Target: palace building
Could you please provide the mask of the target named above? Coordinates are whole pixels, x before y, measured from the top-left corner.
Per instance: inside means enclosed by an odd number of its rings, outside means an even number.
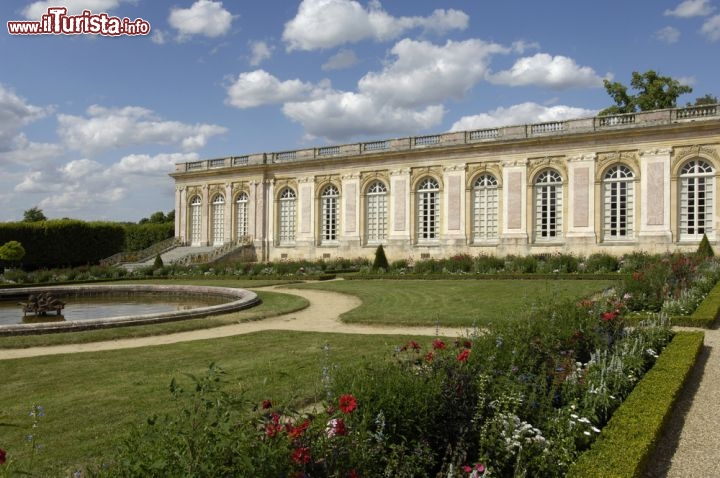
[[[259,260],[323,259],[373,257],[377,245],[382,244],[389,259],[444,257],[460,253],[501,255],[563,252],[584,255],[602,251],[617,255],[634,251],[662,252],[695,250],[703,235],[717,245],[720,222],[720,106],[710,105],[413,137],[180,163],[176,165],[175,234],[183,243],[199,246],[237,244],[253,244]]]

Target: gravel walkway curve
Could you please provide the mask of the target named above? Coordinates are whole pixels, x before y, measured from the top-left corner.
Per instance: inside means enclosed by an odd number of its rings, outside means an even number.
[[[680,397],[674,413],[657,447],[646,474],[646,478],[705,478],[720,477],[720,330],[705,330],[705,345],[697,365]],[[340,315],[359,306],[361,302],[358,298],[333,292],[301,289],[287,289],[280,286],[271,286],[267,290],[305,297],[311,305],[303,310],[258,321],[240,323],[221,327],[164,335],[93,343],[0,350],[0,360],[48,355],[134,348],[224,337],[266,330],[284,330],[360,334],[411,334],[431,336],[466,336],[469,330],[455,328],[374,326],[342,323],[339,319]]]
[[[283,330],[359,334],[412,334],[433,336],[437,335],[448,336],[461,336],[466,334],[467,329],[456,329],[428,327],[406,327],[347,324],[339,320],[340,315],[359,306],[362,302],[357,297],[333,292],[301,289],[286,289],[281,286],[274,286],[263,289],[305,297],[311,305],[303,310],[257,321],[253,321],[218,327],[158,336],[123,339],[110,341],[17,349],[0,349],[0,360],[37,356],[134,348],[232,336],[266,330]]]

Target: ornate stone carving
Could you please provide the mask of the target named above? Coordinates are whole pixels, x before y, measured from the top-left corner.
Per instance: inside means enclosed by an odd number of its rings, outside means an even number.
[[[464,171],[467,169],[467,165],[463,163],[464,164],[456,164],[442,167],[444,172],[449,172]]]
[[[636,177],[638,177],[640,172],[639,159],[638,153],[635,149],[631,151],[624,151],[602,152],[597,154],[595,174],[596,176],[596,181],[601,181],[604,173],[609,166],[615,163],[623,163],[632,169]]]
[[[528,158],[528,180],[531,184],[536,174],[542,170],[547,168],[551,168],[557,170],[563,178],[563,181],[567,181],[568,176],[565,156],[545,156],[547,157],[533,158]]]
[[[682,162],[693,157],[701,157],[710,158],[720,163],[720,154],[718,154],[718,149],[716,145],[693,145],[695,146],[683,147],[674,149],[674,161]]]
[[[498,183],[498,187],[502,187],[502,170],[500,161],[495,161],[491,162],[487,162],[469,165],[466,177],[466,188],[471,190],[477,177],[484,173],[492,174],[496,179]]]

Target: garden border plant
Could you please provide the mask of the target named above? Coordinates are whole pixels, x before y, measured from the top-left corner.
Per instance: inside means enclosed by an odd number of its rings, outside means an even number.
[[[673,339],[660,356],[655,364],[638,384],[616,412],[603,430],[598,439],[571,467],[567,475],[568,478],[603,478],[622,477],[633,478],[642,476],[651,455],[673,410],[675,404],[696,363],[703,346],[704,332],[677,332]]]

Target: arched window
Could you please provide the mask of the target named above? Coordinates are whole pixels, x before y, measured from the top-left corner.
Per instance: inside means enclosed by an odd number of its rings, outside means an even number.
[[[296,192],[290,188],[285,188],[281,193],[279,197],[278,220],[278,238],[280,245],[294,244],[295,239],[296,221]]]
[[[603,178],[603,237],[605,241],[629,239],[633,237],[634,213],[634,174],[627,166],[619,164],[608,169]]]
[[[237,239],[240,239],[248,235],[248,195],[245,191],[238,194],[236,201],[236,231]]]
[[[201,227],[202,209],[201,211],[202,202],[200,196],[194,196],[190,202],[189,221],[190,245],[200,245],[201,239]]]
[[[213,245],[222,245],[224,242],[224,216],[225,201],[223,195],[217,194],[212,201],[212,226],[211,230],[212,242]]]
[[[323,191],[321,195],[321,242],[324,243],[337,241],[338,227],[338,212],[339,190],[333,185],[328,185]]]
[[[439,183],[433,178],[425,178],[420,183],[417,190],[417,237],[419,242],[436,240],[438,238],[438,234],[440,203]]]
[[[680,239],[700,240],[703,234],[709,235],[713,232],[712,227],[714,180],[714,172],[712,166],[706,161],[699,159],[695,159],[687,162],[680,170],[679,215]]]
[[[380,181],[375,181],[367,188],[366,203],[366,241],[369,243],[379,243],[385,240],[387,236],[387,187]]]
[[[560,237],[562,233],[562,179],[558,172],[552,169],[548,169],[541,172],[537,177],[535,181],[535,231],[536,239],[541,241],[550,240],[554,240]]]
[[[473,212],[473,241],[484,241],[498,238],[498,185],[497,180],[493,175],[487,174],[483,174],[474,181],[472,196]]]

